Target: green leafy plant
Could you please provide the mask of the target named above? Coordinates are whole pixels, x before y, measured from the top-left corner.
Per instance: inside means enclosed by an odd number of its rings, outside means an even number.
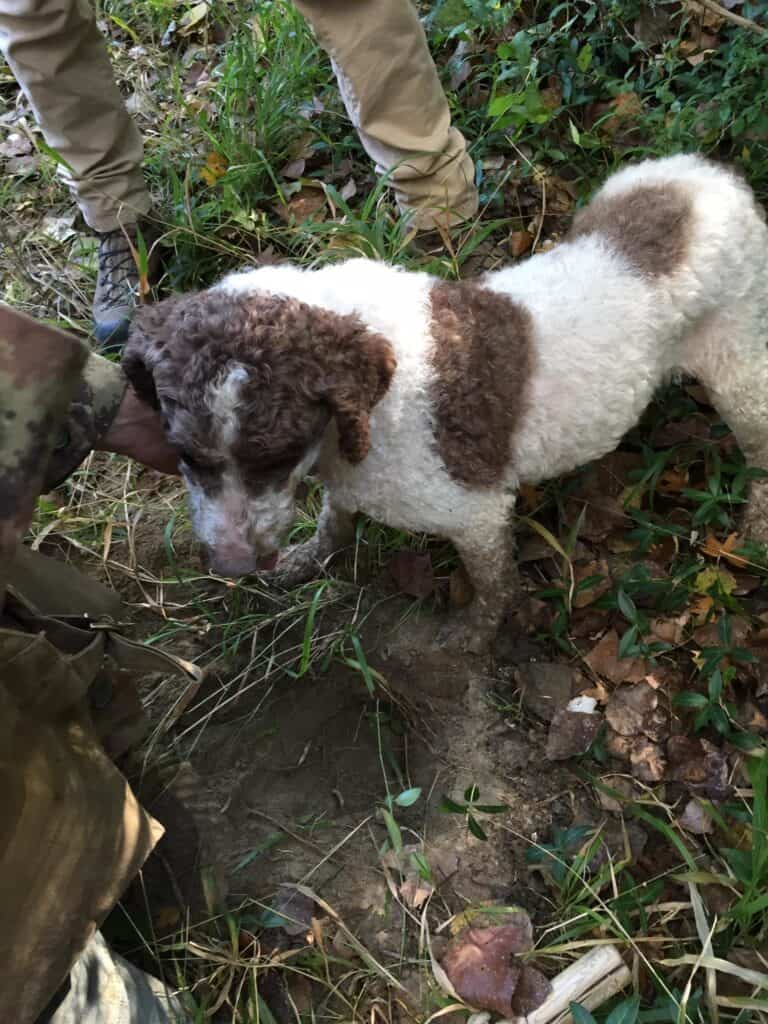
[[[675,695],[674,702],[677,706],[695,710],[694,729],[698,732],[711,724],[720,734],[736,740],[737,745],[754,746],[755,740],[749,739],[744,743],[744,734],[735,730],[733,724],[736,708],[725,696],[738,671],[736,665],[756,662],[756,657],[752,652],[734,643],[731,622],[727,614],[722,614],[718,621],[718,632],[719,644],[702,648],[698,657],[700,677],[706,685],[706,693],[688,690]]]
[[[496,815],[504,813],[508,810],[507,805],[490,805],[480,803],[480,795],[479,788],[473,783],[464,792],[464,803],[458,802],[445,795],[442,798],[439,808],[442,812],[461,815],[465,817],[468,830],[473,835],[480,840],[487,841],[487,835],[477,819],[477,814]]]

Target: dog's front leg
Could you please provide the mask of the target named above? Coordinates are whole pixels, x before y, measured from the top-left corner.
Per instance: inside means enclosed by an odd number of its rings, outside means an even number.
[[[486,524],[483,528],[452,539],[476,593],[469,606],[450,617],[441,633],[452,646],[458,646],[473,653],[484,653],[492,643],[506,609],[518,591],[517,565],[514,556],[514,538],[510,512],[509,518],[489,529]]]
[[[326,490],[315,534],[307,541],[287,548],[280,556],[274,575],[276,581],[285,586],[293,586],[310,579],[321,571],[328,559],[354,540],[354,517],[351,513],[334,504],[330,495]]]

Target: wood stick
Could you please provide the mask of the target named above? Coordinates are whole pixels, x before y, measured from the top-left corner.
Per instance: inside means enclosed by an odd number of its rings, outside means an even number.
[[[754,21],[736,13],[726,8],[715,0],[696,0],[696,2],[724,19],[729,21],[743,28],[746,28],[761,35],[768,33],[768,29],[760,25]]]
[[[500,1022],[500,1024],[568,1024],[573,1020],[569,1008],[570,1002],[579,1002],[591,1011],[628,985],[632,976],[615,945],[595,946],[591,951],[571,965],[553,979],[551,993],[542,1005],[525,1017],[519,1017]]]

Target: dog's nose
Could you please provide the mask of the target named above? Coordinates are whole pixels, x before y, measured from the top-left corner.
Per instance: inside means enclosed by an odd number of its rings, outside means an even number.
[[[209,561],[211,571],[218,575],[229,577],[241,577],[254,572],[257,567],[257,558],[250,552],[233,552],[211,551]]]

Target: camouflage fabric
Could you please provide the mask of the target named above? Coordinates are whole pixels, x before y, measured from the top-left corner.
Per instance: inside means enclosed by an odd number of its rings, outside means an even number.
[[[0,885],[4,894],[0,935],[0,999],[4,1020],[32,1024],[67,976],[71,966],[161,837],[163,829],[141,806],[111,759],[124,753],[144,732],[143,710],[130,673],[175,672],[199,687],[201,674],[196,667],[123,637],[116,624],[125,616],[119,596],[69,566],[24,547],[20,541],[30,522],[38,494],[74,469],[110,425],[126,388],[119,368],[93,355],[76,339],[35,322],[0,304],[0,787],[3,793],[3,813],[0,817]]]
[[[39,493],[63,480],[90,451],[96,438],[107,429],[121,401],[125,386],[120,368],[89,352],[86,346],[71,336],[42,325],[0,303],[0,602],[4,590],[3,569],[28,525]]]

